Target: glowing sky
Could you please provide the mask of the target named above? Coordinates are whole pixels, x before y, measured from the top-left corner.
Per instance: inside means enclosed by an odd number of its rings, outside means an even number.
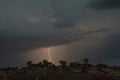
[[[91,63],[98,63],[115,64],[119,64],[120,60],[120,0],[18,0],[20,1],[14,0],[0,0],[0,64],[5,66],[10,65],[10,66],[23,64],[29,60],[31,60],[34,62],[38,62],[42,60],[43,59],[49,59],[47,60],[54,62],[52,63],[56,63],[61,59],[66,60],[69,62],[78,60],[78,61],[83,59],[87,57],[91,59]]]

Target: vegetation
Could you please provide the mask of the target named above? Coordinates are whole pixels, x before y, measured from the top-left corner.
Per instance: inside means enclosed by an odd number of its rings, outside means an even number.
[[[59,61],[60,65],[55,65],[52,63],[46,60],[44,60],[41,62],[40,62],[37,64],[32,63],[32,61],[28,61],[25,66],[21,67],[12,67],[4,68],[4,67],[0,69],[0,72],[4,72],[5,77],[6,75],[6,80],[120,80],[120,66],[108,66],[104,64],[99,64],[95,65],[89,64],[89,59],[87,58],[83,60],[84,62],[85,63],[81,63],[77,61],[78,62],[71,62],[71,63],[67,65],[67,62],[62,60]],[[0,80],[2,80],[1,78]]]

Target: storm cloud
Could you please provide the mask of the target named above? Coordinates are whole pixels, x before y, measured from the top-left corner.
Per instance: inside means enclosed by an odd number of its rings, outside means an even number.
[[[0,44],[0,52],[5,54],[6,53],[18,53],[27,51],[32,50],[34,50],[38,48],[41,48],[53,46],[66,45],[78,40],[83,39],[87,37],[91,34],[93,34],[101,32],[105,32],[111,30],[110,28],[104,28],[106,29],[101,29],[93,31],[81,32],[76,33],[72,34],[55,35],[50,35],[34,36],[21,36],[15,35],[17,36],[11,36],[1,35],[0,38],[1,36],[0,42],[1,46]]]
[[[51,47],[70,46],[68,45],[73,44],[78,41],[81,42],[83,41],[83,44],[86,43],[84,44],[86,45],[80,45],[82,44],[77,45],[77,49],[73,50],[73,45],[68,51],[72,57],[73,56],[75,55],[72,53],[78,54],[78,58],[81,54],[85,54],[80,51],[79,47],[87,47],[85,51],[87,51],[84,53],[90,53],[89,55],[93,56],[91,54],[92,52],[96,53],[95,58],[97,54],[103,51],[103,53],[107,56],[108,56],[110,51],[111,53],[109,54],[115,55],[111,52],[115,52],[115,50],[119,52],[118,48],[119,48],[119,44],[118,45],[117,48],[112,49],[118,42],[119,43],[119,38],[118,39],[114,39],[114,43],[112,43],[108,38],[105,47],[101,46],[101,47],[105,49],[99,50],[96,49],[96,52],[91,46],[93,45],[85,44],[88,42],[89,43],[91,35],[100,34],[99,39],[101,35],[102,36],[107,35],[104,37],[106,37],[111,34],[120,34],[119,32],[120,28],[120,22],[119,24],[120,16],[119,5],[120,1],[116,0],[64,0],[22,0],[18,1],[14,0],[0,0],[0,59],[1,63],[6,64],[11,60],[12,61],[10,62],[15,61],[11,58],[17,56],[16,59],[18,58],[19,60],[12,64],[16,64],[16,63],[21,61],[20,57],[18,55],[25,54],[28,52],[33,52],[38,49],[46,48]],[[88,39],[88,41],[84,42],[85,39]],[[60,56],[62,53],[57,52],[55,53],[59,53]],[[66,54],[63,50],[63,54],[65,55]],[[8,61],[4,59],[9,58]],[[101,45],[105,44],[101,42]],[[100,46],[97,43],[96,46]],[[91,52],[88,50],[91,49]],[[116,55],[118,54],[117,52]],[[68,55],[67,56],[70,58]]]
[[[120,0],[91,0],[89,4],[88,3],[88,7],[89,7],[101,10],[102,9],[120,9]]]
[[[0,1],[0,13],[0,37],[1,37],[0,42],[0,49],[1,53],[16,53],[38,48],[43,47],[53,46],[62,45],[68,44],[72,42],[80,39],[83,38],[84,35],[88,35],[94,33],[103,31],[105,30],[97,30],[97,29],[92,32],[88,30],[89,31],[81,31],[80,29],[77,31],[71,31],[78,28],[77,26],[76,28],[77,21],[78,23],[80,19],[82,14],[81,12],[83,5],[81,4],[86,4],[85,2],[76,0],[75,1],[71,0],[70,1],[62,0],[64,1],[54,0],[45,0],[47,1],[41,0],[37,1],[39,0],[31,1],[33,0],[20,1],[13,0],[9,1]]]

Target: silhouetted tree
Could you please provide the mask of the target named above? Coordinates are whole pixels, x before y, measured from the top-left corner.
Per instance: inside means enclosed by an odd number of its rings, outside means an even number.
[[[103,64],[97,64],[96,67],[99,72],[102,73],[104,72],[104,69],[108,68],[108,66]]]
[[[71,63],[70,63],[69,67],[74,68],[78,65],[77,64],[73,62]]]
[[[30,68],[32,67],[32,61],[28,61],[26,64],[27,67]]]
[[[49,67],[53,64],[50,62],[47,61],[49,60],[43,60],[43,66],[45,67]]]
[[[60,60],[59,62],[63,68],[64,67],[67,65],[67,62],[62,60]]]
[[[108,66],[104,64],[97,64],[96,67],[101,68],[108,68]]]
[[[83,60],[85,64],[88,64],[89,60],[90,59],[86,58]]]
[[[38,65],[38,67],[43,67],[43,66],[42,62],[39,62]]]
[[[71,68],[79,68],[81,66],[81,62],[80,64],[77,60],[76,62],[71,62],[69,66]]]

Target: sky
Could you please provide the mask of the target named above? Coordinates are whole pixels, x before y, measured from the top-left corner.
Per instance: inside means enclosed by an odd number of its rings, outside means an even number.
[[[38,62],[42,60],[42,59],[46,59],[49,60],[51,56],[51,62],[57,64],[58,61],[62,59],[67,61],[69,62],[76,61],[80,61],[85,58],[89,58],[91,63],[95,64],[100,63],[102,63],[110,65],[119,65],[120,59],[120,21],[120,1],[118,0],[18,0],[0,0],[0,65],[3,66],[18,66],[30,60],[34,62]],[[49,56],[48,53],[48,48],[49,50]]]

